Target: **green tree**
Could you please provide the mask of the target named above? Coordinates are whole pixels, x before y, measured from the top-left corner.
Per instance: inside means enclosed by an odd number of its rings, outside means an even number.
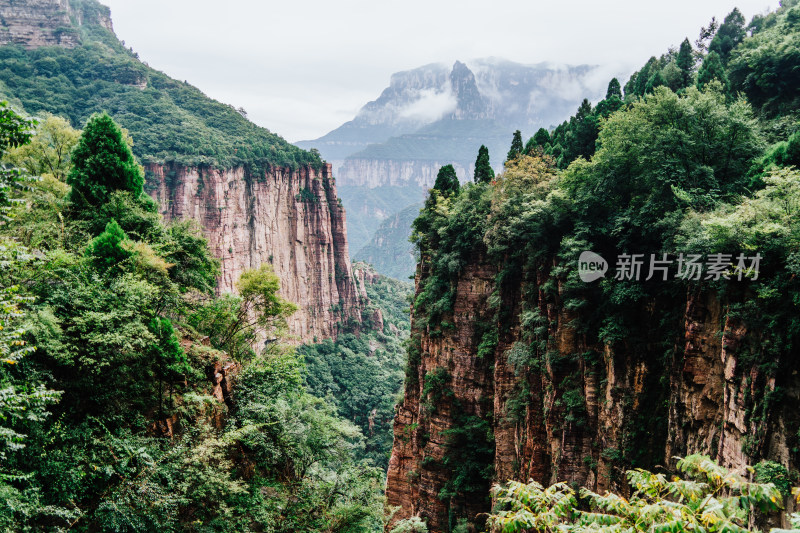
[[[506,161],[513,161],[517,157],[523,153],[524,147],[520,130],[516,130],[513,135],[512,142],[509,151],[507,155]]]
[[[271,265],[263,264],[257,269],[245,271],[237,282],[238,295],[227,294],[219,298],[205,296],[190,304],[193,308],[189,317],[189,323],[199,331],[209,335],[213,346],[225,350],[237,360],[244,360],[257,355],[261,350],[253,350],[259,340],[273,343],[284,330],[287,318],[297,310],[296,305],[281,298],[279,294],[279,280],[273,271]]]
[[[564,154],[565,163],[568,163],[580,157],[589,158],[595,153],[595,148],[598,132],[598,117],[593,111],[592,107],[588,99],[584,99],[577,111],[575,116],[570,119],[569,124],[570,133],[566,137],[566,142]]]
[[[623,98],[621,86],[617,78],[614,78],[609,82],[605,99],[598,103],[597,108],[597,114],[605,118],[606,118],[621,108],[623,104]]]
[[[485,145],[481,145],[478,154],[475,165],[474,178],[475,183],[490,183],[494,178],[494,171],[491,166],[489,153],[488,149]]]
[[[586,228],[590,232],[607,232],[621,240],[620,247],[650,246],[660,247],[664,236],[674,234],[677,214],[688,206],[707,211],[720,200],[745,193],[750,183],[748,175],[752,160],[762,152],[763,143],[750,107],[743,98],[727,105],[725,95],[716,91],[701,92],[691,86],[682,97],[665,88],[657,88],[655,93],[622,112],[612,115],[605,124],[598,141],[599,149],[589,165],[573,163],[565,178],[567,187],[575,192],[580,203],[589,201],[580,211],[593,214]],[[687,140],[703,138],[702,144]],[[630,242],[634,237],[645,241]]]
[[[651,77],[648,81],[645,88],[645,94],[652,94],[657,87],[667,86],[668,85],[661,71],[657,70]]]
[[[23,167],[29,172],[36,176],[42,176],[47,174],[60,181],[65,181],[71,169],[71,154],[80,137],[80,132],[72,127],[66,119],[46,113],[44,120],[38,125],[30,143],[25,144],[9,152],[7,159],[19,167]]]
[[[440,167],[433,189],[440,192],[445,197],[458,193],[460,189],[460,184],[454,167],[450,164]]]
[[[21,307],[31,302],[31,298],[22,296],[20,286],[12,285],[0,289],[0,460],[4,459],[7,453],[22,449],[26,435],[22,432],[36,423],[43,421],[48,415],[47,406],[58,401],[61,393],[47,389],[41,384],[31,379],[25,372],[16,370],[24,358],[37,350],[26,339],[29,333],[24,324],[27,313]],[[0,258],[7,268],[12,264],[24,261],[27,253],[12,243],[0,242]],[[3,488],[3,475],[8,473],[0,470],[0,493]]]
[[[616,97],[622,99],[623,95],[620,83],[617,78],[613,78],[608,84],[607,93],[605,97],[606,100]]]
[[[550,145],[551,140],[549,131],[544,128],[540,128],[526,143],[523,153],[526,155],[533,155],[533,150],[538,149],[543,150]]]
[[[800,101],[800,70],[797,66],[800,55],[800,26],[796,22],[800,16],[800,5],[786,9],[781,9],[774,17],[773,23],[746,40],[733,51],[727,67],[733,90],[744,92],[752,104],[767,112],[770,117],[793,112]]]
[[[31,129],[34,124],[33,121],[24,118],[9,108],[7,102],[3,101],[0,104],[0,158],[4,157],[9,149],[18,147],[29,142],[31,137]],[[3,165],[0,169],[0,220],[8,221],[12,204],[19,202],[11,197],[12,189],[18,189],[23,187],[25,182],[29,180],[24,172],[17,168],[7,168]]]
[[[658,60],[653,56],[648,61],[642,69],[632,77],[629,83],[633,83],[632,91],[629,91],[627,83],[625,91],[627,97],[628,94],[634,94],[637,96],[644,96],[647,92],[648,83],[658,67]]]
[[[163,255],[164,259],[174,266],[170,270],[170,276],[174,282],[184,289],[193,288],[208,294],[213,293],[220,270],[220,261],[212,254],[197,222],[192,220],[185,220],[173,223],[167,229],[167,235],[164,243],[160,245],[159,250]]]
[[[687,38],[681,43],[678,54],[676,59],[676,63],[681,72],[681,88],[689,87],[692,83],[694,72],[695,62],[694,55],[691,44]]]
[[[164,396],[163,385],[167,383],[171,394],[173,383],[191,372],[191,368],[184,352],[180,345],[177,335],[170,320],[163,317],[153,317],[147,327],[156,339],[150,347],[148,354],[154,364],[156,378],[159,382],[158,398],[159,402],[159,409],[163,411],[163,400]]]
[[[47,415],[46,406],[57,401],[60,393],[48,390],[23,372],[15,371],[23,357],[35,351],[35,347],[27,343],[28,332],[22,323],[25,316],[22,306],[31,302],[32,298],[23,296],[19,285],[3,279],[0,285],[0,425],[0,459],[4,458],[8,451],[22,449],[25,434],[21,433],[23,427],[43,420]],[[4,155],[9,148],[14,148],[30,142],[32,121],[24,118],[7,107],[7,102],[0,102],[0,155]],[[0,217],[8,222],[11,205],[16,201],[8,196],[13,187],[19,187],[27,178],[19,169],[3,167],[0,171]],[[3,239],[0,243],[0,263],[5,271],[12,270],[22,263],[30,259],[30,254],[14,242]],[[0,492],[4,492],[4,485],[3,472],[0,472]],[[0,513],[0,524],[2,520],[5,513]]]
[[[91,216],[91,212],[103,206],[108,200],[111,193],[119,190],[131,192],[135,199],[142,194],[144,181],[143,172],[134,157],[121,129],[107,113],[94,115],[90,118],[72,155],[73,167],[68,176],[67,181],[72,187],[69,198],[76,215],[80,218]]]
[[[760,162],[761,169],[767,170],[773,167],[781,167],[794,166],[800,168],[800,130],[791,135],[788,140],[777,143],[769,148]]]
[[[727,64],[733,49],[737,47],[746,37],[745,23],[745,19],[741,12],[735,7],[732,12],[727,15],[714,36],[709,46],[709,51],[717,52],[723,64]]]
[[[544,128],[540,128],[533,137],[534,141],[537,146],[543,147],[550,143],[550,135],[548,131]]]
[[[707,27],[702,27],[698,38],[695,42],[696,47],[701,53],[705,53],[707,51],[709,43],[714,36],[718,28],[718,24],[715,17],[713,17]]]
[[[697,76],[697,86],[701,91],[714,80],[719,81],[728,91],[730,83],[721,60],[717,52],[711,51],[704,59]]]
[[[132,256],[132,252],[122,244],[129,239],[126,234],[115,220],[111,220],[106,226],[104,232],[94,239],[87,250],[87,255],[91,257],[99,271],[105,272],[121,263]]]

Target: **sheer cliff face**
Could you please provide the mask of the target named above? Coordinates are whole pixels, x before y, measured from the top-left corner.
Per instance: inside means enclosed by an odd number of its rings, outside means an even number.
[[[214,253],[222,262],[222,275],[219,281],[219,291],[235,291],[235,284],[242,272],[269,262],[280,279],[282,296],[298,305],[299,309],[289,320],[290,332],[301,340],[335,337],[343,326],[357,326],[360,322],[360,302],[353,279],[346,236],[344,209],[339,204],[329,164],[319,173],[308,167],[295,171],[282,168],[273,168],[254,175],[242,168],[224,170],[191,168],[175,165],[148,165],[146,169],[148,187],[166,220],[193,219],[200,223]]]
[[[475,164],[470,162],[433,161],[377,159],[368,159],[353,158],[345,160],[336,175],[346,184],[356,186],[364,186],[372,188],[383,186],[408,186],[428,188],[434,185],[439,169],[446,164],[453,164],[460,182],[465,182],[472,179]]]
[[[109,10],[103,6],[93,6],[88,11],[79,5],[74,8],[68,0],[27,0],[23,2],[11,0],[0,0],[0,45],[11,44],[19,44],[27,48],[37,48],[43,46],[59,46],[70,48],[77,46],[80,40],[78,29],[73,24],[73,20],[78,27],[85,22],[99,25],[113,31]],[[85,20],[86,16],[92,20]]]
[[[528,285],[506,280],[499,288],[495,282],[498,268],[477,257],[461,273],[456,286],[453,316],[443,318],[454,327],[422,331],[415,316],[412,325],[412,352],[418,349],[419,359],[411,357],[404,400],[397,408],[386,492],[389,506],[401,506],[394,521],[416,515],[425,518],[432,533],[451,531],[455,515],[475,519],[490,509],[489,483],[535,480],[546,485],[561,480],[602,491],[613,489],[625,493],[624,469],[631,465],[674,465],[673,457],[694,453],[707,453],[725,465],[739,470],[766,457],[795,469],[798,417],[795,407],[800,401],[800,376],[798,372],[767,380],[759,369],[736,355],[749,333],[746,324],[727,317],[726,305],[713,294],[700,291],[686,294],[684,314],[675,321],[675,345],[670,349],[630,339],[611,346],[588,345],[582,335],[567,325],[577,316],[562,309],[559,298],[545,297],[543,287],[548,281],[546,274]],[[485,466],[492,473],[455,497],[442,497],[458,466],[450,460],[453,431],[464,425],[456,410],[477,416],[491,424],[494,440],[493,453]],[[523,334],[519,316],[535,308],[550,323],[546,354],[539,364],[519,364],[519,350],[530,345]],[[500,312],[497,345],[491,355],[479,350],[484,325],[496,320]],[[665,314],[658,305],[648,305],[639,312],[643,332],[658,327]],[[432,403],[433,378],[440,367],[447,370],[446,393]],[[776,391],[783,395],[779,405],[768,400]],[[418,271],[417,288],[426,275],[424,266]],[[493,292],[499,296],[499,305],[491,306]]]

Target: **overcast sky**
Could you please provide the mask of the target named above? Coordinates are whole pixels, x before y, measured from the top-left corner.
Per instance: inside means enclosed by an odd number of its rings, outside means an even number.
[[[534,0],[390,0],[99,0],[111,7],[116,33],[150,65],[180,80],[186,80],[214,98],[246,109],[253,121],[293,141],[317,138],[353,117],[363,104],[378,97],[392,73],[431,63],[495,56],[522,63],[594,64],[629,73],[687,37],[694,42],[701,28],[715,15],[719,21],[737,5],[749,21],[753,15],[778,6],[778,0],[571,0],[563,2]]]

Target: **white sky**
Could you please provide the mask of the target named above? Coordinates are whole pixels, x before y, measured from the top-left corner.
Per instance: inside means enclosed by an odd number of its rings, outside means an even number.
[[[363,104],[378,97],[393,72],[414,68],[425,64],[494,56],[522,63],[593,64],[631,73],[653,55],[659,55],[688,36],[691,42],[714,15],[720,21],[737,5],[748,21],[753,15],[778,6],[778,0],[571,0],[562,2],[531,0],[262,0],[100,0],[111,8],[116,34],[148,64],[177,79],[188,81],[212,97],[248,111],[250,119],[292,141],[316,138],[352,118]]]

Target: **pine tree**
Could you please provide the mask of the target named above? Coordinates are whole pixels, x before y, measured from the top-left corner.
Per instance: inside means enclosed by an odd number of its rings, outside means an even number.
[[[667,83],[660,71],[656,71],[654,75],[648,80],[645,91],[646,94],[652,94],[656,88],[662,86],[666,86]]]
[[[713,51],[718,53],[723,64],[726,65],[730,57],[731,51],[739,44],[743,41],[746,35],[745,24],[745,19],[741,12],[736,7],[732,12],[728,14],[709,45],[709,52]]]
[[[460,189],[460,184],[453,165],[449,164],[440,168],[434,185],[434,189],[440,191],[443,196],[449,196],[452,194],[458,193]]]
[[[623,103],[622,89],[617,78],[613,78],[609,83],[605,99],[598,103],[597,108],[597,113],[601,116],[606,118],[621,108]]]
[[[524,154],[532,154],[535,149],[540,149],[544,151],[551,143],[551,137],[549,132],[544,128],[540,128],[527,142],[524,149]]]
[[[727,91],[729,88],[729,81],[725,69],[719,56],[716,52],[712,51],[705,58],[698,72],[697,81],[697,87],[701,90],[705,88],[710,82],[716,79],[722,83]]]
[[[689,87],[692,83],[695,62],[692,47],[687,37],[681,44],[676,61],[676,63],[682,73],[681,88]]]
[[[635,82],[632,88],[634,93],[638,96],[644,96],[647,92],[647,87],[648,83],[655,71],[658,67],[657,60],[653,55],[645,65],[635,76]],[[626,95],[628,93],[626,85]]]
[[[122,246],[122,243],[128,239],[126,234],[115,220],[111,220],[106,226],[105,231],[93,240],[87,250],[87,255],[90,256],[100,272],[104,272],[120,263],[131,256],[132,252]]]
[[[622,99],[622,92],[621,88],[620,83],[616,77],[610,81],[607,89],[607,93],[605,97],[606,101],[615,97]]]
[[[541,146],[543,147],[551,143],[551,138],[549,132],[544,128],[540,128],[535,134],[533,138],[537,146]]]
[[[66,181],[73,187],[68,198],[74,209],[74,214],[80,216],[98,208],[105,204],[111,192],[119,190],[130,191],[135,199],[142,195],[144,180],[142,170],[136,161],[119,127],[107,113],[94,115],[90,118],[72,155],[73,167]]]
[[[494,179],[495,175],[490,163],[490,157],[488,149],[486,146],[482,145],[479,150],[475,165],[474,178],[475,183],[489,183]]]
[[[524,147],[520,130],[516,130],[514,133],[510,149],[507,155],[506,161],[511,161],[517,158],[524,151]]]

